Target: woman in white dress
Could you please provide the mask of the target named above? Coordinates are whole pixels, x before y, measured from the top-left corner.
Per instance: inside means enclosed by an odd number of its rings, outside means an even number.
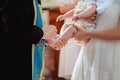
[[[75,65],[71,80],[120,80],[120,0],[114,0],[110,5],[108,8],[106,8],[104,12],[99,16],[98,15],[97,22],[96,31],[92,32],[89,32],[82,28],[80,28],[76,26],[74,27],[78,28],[79,32],[75,34],[75,38],[76,36],[78,40],[81,40],[87,38],[91,38],[91,40],[87,43],[83,45],[80,52]]]
[[[59,67],[58,76],[60,77],[64,77],[66,79],[70,79],[70,78],[72,74],[73,68],[75,64],[75,62],[79,53],[80,49],[80,46],[76,44],[74,40],[72,39],[70,40],[69,40],[67,45],[63,48],[60,50],[59,61]],[[74,7],[77,3],[79,0],[58,0],[59,8],[61,13],[64,13],[74,8]],[[63,22],[66,23],[71,22],[71,19],[67,19]],[[60,35],[64,30],[64,28],[62,28],[60,32]]]

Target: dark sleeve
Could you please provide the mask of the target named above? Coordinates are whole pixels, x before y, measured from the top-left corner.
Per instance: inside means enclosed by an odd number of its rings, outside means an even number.
[[[36,26],[33,26],[32,24],[31,28],[33,29],[28,28],[30,29],[28,30],[23,33],[24,39],[25,41],[33,44],[37,44],[42,38],[44,34],[42,29]],[[30,25],[29,26],[30,28]]]
[[[9,32],[13,32],[11,33],[15,32],[16,36],[19,32],[21,37],[21,40],[25,40],[23,41],[30,43],[35,44],[39,42],[43,36],[44,35],[42,29],[38,27],[33,25],[34,17],[34,12],[33,1],[28,0],[24,1],[26,0],[17,0],[19,1],[13,0],[5,0],[8,2],[5,2],[4,6],[2,8],[2,16],[4,17],[6,26],[8,31]]]
[[[4,32],[5,30],[5,25],[2,19],[2,18],[0,13],[0,32]]]
[[[0,32],[4,32],[5,30],[5,25],[2,19],[2,9],[3,5],[5,2],[5,0],[0,0]]]
[[[35,44],[39,42],[43,36],[44,34],[42,29],[36,26],[33,26],[32,31],[32,43]]]
[[[38,0],[38,3],[41,4],[41,0]]]

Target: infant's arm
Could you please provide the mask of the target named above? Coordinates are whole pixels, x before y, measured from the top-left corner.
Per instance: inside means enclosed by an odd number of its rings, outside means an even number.
[[[89,17],[96,13],[96,9],[97,7],[95,3],[93,4],[89,4],[87,7],[87,9],[80,13],[82,17]]]
[[[64,14],[64,16],[65,18],[69,18],[73,16],[74,12],[74,9],[73,9],[69,11]]]
[[[92,16],[93,18],[93,15],[96,15],[96,6],[97,8],[96,3],[91,3],[89,4],[88,4],[86,9],[85,10],[81,10],[76,14],[72,17],[73,22],[74,21],[78,21],[77,20],[81,19],[89,21],[90,20],[91,22],[90,18],[91,19]],[[92,20],[92,21],[93,21],[94,20]]]
[[[71,18],[73,16],[74,10],[73,9],[69,11],[62,15],[58,16],[56,20],[57,22],[60,21],[65,20],[67,18]]]

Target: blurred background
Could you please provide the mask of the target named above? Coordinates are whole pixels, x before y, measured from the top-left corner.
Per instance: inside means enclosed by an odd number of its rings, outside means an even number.
[[[65,46],[67,47],[63,49],[65,50],[62,50],[58,51],[54,50],[50,47],[49,46],[45,47],[44,56],[44,62],[45,62],[43,74],[43,80],[70,80],[70,78],[72,74],[72,72],[74,65],[76,59],[79,51],[80,50],[80,46],[76,44],[72,39],[68,44],[68,45]],[[65,21],[57,22],[56,23],[56,18],[60,15],[65,13],[66,12],[70,10],[74,7],[78,0],[41,0],[42,8],[42,16],[43,26],[53,25],[56,26],[57,30],[58,35],[59,34],[62,26]]]

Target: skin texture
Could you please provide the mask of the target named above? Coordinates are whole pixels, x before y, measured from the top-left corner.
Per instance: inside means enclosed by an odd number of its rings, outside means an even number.
[[[105,40],[120,40],[120,21],[119,19],[119,23],[117,27],[116,28],[103,31],[97,31],[89,32],[83,28],[81,27],[79,27],[75,25],[74,26],[77,30],[78,28],[78,32],[73,36],[76,37],[77,40],[82,40],[88,38],[95,38]]]

